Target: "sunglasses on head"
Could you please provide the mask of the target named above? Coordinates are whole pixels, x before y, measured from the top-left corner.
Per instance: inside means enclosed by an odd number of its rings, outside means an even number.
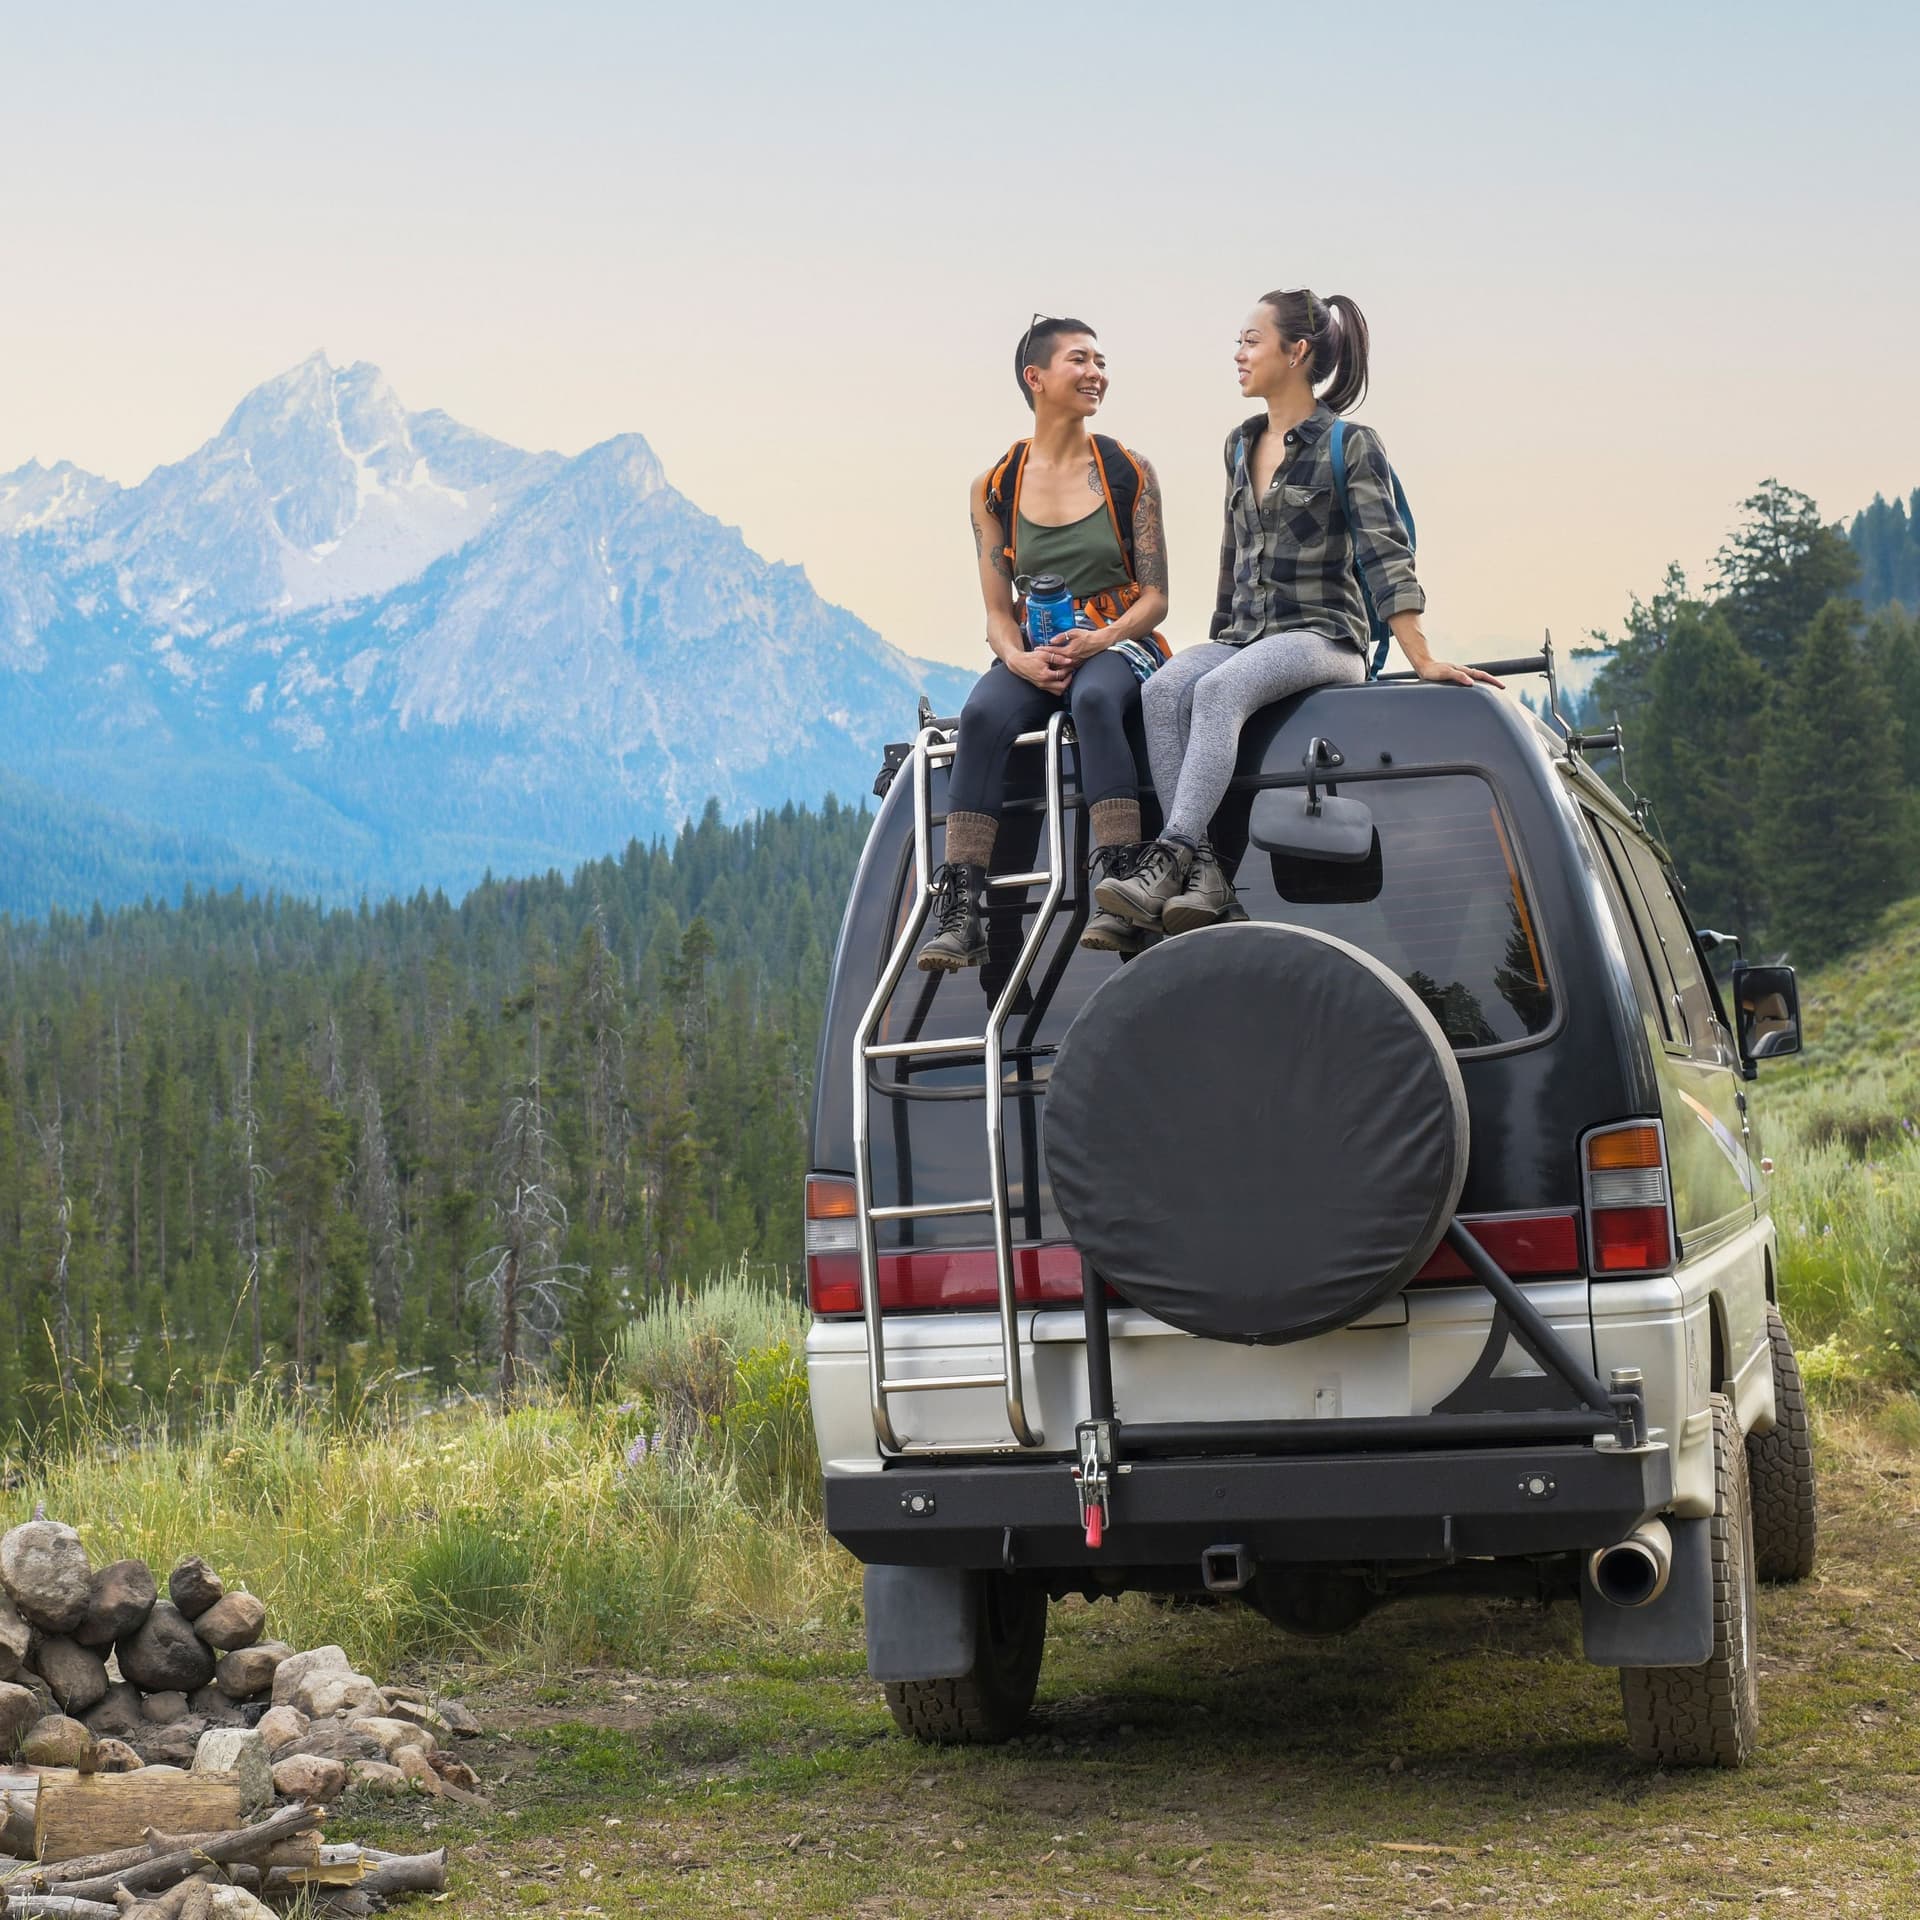
[[[1042,324],[1049,324],[1052,317],[1036,312],[1032,317],[1023,336],[1019,356],[1020,364],[1024,367],[1027,363],[1028,352],[1035,329]]]

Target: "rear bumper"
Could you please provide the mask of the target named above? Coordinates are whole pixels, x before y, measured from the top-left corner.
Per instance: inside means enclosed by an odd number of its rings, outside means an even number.
[[[826,1527],[863,1563],[1038,1570],[1194,1566],[1207,1548],[1240,1544],[1260,1563],[1445,1560],[1550,1554],[1609,1545],[1672,1501],[1672,1461],[1664,1443],[1633,1449],[1545,1442],[1469,1449],[1259,1458],[1136,1460],[1115,1477],[1105,1544],[1096,1551],[1086,1547],[1074,1481],[1062,1460],[977,1463],[894,1460],[873,1471],[828,1471],[825,1480]]]

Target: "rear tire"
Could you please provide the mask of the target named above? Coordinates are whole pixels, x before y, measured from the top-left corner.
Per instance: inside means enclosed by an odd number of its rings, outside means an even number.
[[[1762,1581],[1789,1582],[1805,1579],[1815,1566],[1818,1530],[1816,1479],[1806,1398],[1792,1342],[1777,1307],[1767,1309],[1777,1423],[1769,1433],[1750,1435],[1746,1442],[1752,1501],[1756,1572]]]
[[[1669,1767],[1715,1766],[1738,1767],[1749,1757],[1757,1740],[1759,1715],[1755,1645],[1755,1566],[1746,1452],[1729,1398],[1716,1394],[1712,1401],[1716,1510],[1709,1523],[1713,1635],[1710,1659],[1695,1667],[1621,1668],[1620,1675],[1628,1738],[1639,1757]]]
[[[1048,1603],[1046,1590],[997,1572],[980,1576],[976,1600],[975,1665],[959,1678],[887,1683],[886,1701],[899,1730],[926,1744],[991,1744],[1008,1740],[1026,1719],[1035,1697],[1044,1648]]]

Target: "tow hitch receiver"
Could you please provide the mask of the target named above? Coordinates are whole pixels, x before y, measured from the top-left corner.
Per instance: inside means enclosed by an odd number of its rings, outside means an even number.
[[[1096,1419],[1082,1422],[1076,1427],[1077,1463],[1072,1470],[1078,1497],[1080,1514],[1087,1548],[1097,1550],[1102,1546],[1108,1521],[1113,1459],[1113,1421]]]

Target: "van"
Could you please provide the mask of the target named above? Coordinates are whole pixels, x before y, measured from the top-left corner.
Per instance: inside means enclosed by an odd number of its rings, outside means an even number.
[[[1778,1251],[1752,1094],[1759,1063],[1800,1049],[1793,970],[1743,963],[1735,936],[1698,928],[1649,817],[1587,764],[1620,737],[1559,730],[1489,691],[1395,677],[1305,693],[1254,717],[1214,836],[1247,919],[1162,941],[1131,958],[1086,950],[1088,824],[1064,718],[1022,742],[989,893],[987,964],[933,975],[910,966],[940,857],[953,725],[927,716],[913,744],[889,751],[881,804],[840,927],[816,1078],[806,1205],[810,1385],[830,1533],[864,1563],[869,1664],[901,1729],[926,1742],[1006,1739],[1032,1706],[1051,1600],[1142,1592],[1252,1605],[1285,1630],[1339,1632],[1386,1600],[1465,1591],[1574,1600],[1588,1660],[1619,1669],[1629,1742],[1661,1765],[1740,1765],[1758,1734],[1754,1582],[1808,1574],[1818,1527],[1806,1407],[1777,1299]],[[1495,670],[1553,672],[1552,652]]]

